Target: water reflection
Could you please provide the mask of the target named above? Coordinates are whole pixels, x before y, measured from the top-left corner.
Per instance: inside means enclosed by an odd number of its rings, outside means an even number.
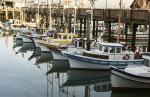
[[[110,81],[110,71],[97,71],[91,70],[93,71],[85,70],[69,70],[68,73],[68,77],[66,81],[62,86],[63,87],[69,87],[69,92],[76,93],[74,94],[78,97],[94,97],[91,95],[96,95],[101,92],[107,92],[111,90]],[[74,88],[78,88],[79,86],[79,90],[73,89],[75,90],[71,90]],[[98,97],[97,95],[96,97]]]
[[[35,49],[34,43],[23,42],[22,46],[21,47],[16,53],[25,52],[29,50],[31,50],[31,51]]]
[[[69,60],[58,60],[56,59],[52,61],[52,68],[46,73],[48,74],[57,72],[58,73],[62,73],[67,72],[70,68]]]
[[[4,36],[5,47],[8,47],[8,36],[6,36],[5,38]]]
[[[69,70],[68,72],[68,76],[69,76],[67,80],[64,84],[64,86],[78,86],[83,85],[81,86],[86,85],[88,85],[97,83],[102,82],[102,83],[106,81],[109,81],[110,83],[110,71],[96,71],[92,70],[94,71],[88,70]]]
[[[40,56],[36,57],[36,61],[35,64],[37,65],[45,63],[48,63],[53,60],[52,53],[50,52],[42,52],[41,51]]]
[[[34,58],[41,56],[41,48],[40,47],[36,47],[34,51],[30,57],[28,59],[29,61]]]
[[[12,37],[7,37],[7,41],[3,38],[0,39],[1,46],[0,49],[1,54],[0,55],[1,59],[0,60],[1,63],[0,68],[0,75],[1,73],[0,82],[0,88],[1,86],[0,92],[0,96],[5,97],[59,97],[149,97],[150,93],[140,92],[135,92],[137,93],[131,92],[111,92],[110,77],[110,71],[90,70],[86,70],[74,69],[70,68],[70,63],[66,60],[53,60],[52,53],[49,51],[44,52],[39,48],[37,48],[33,51],[26,50],[26,56],[24,57],[20,57],[20,54],[15,55],[13,50],[12,52],[12,47],[13,45],[12,40],[13,42]],[[4,46],[8,44],[8,47]]]
[[[13,43],[14,41],[13,45],[13,49],[14,48],[22,46],[23,42],[23,40],[24,39],[20,38],[13,37]]]
[[[113,92],[111,93],[111,97],[150,97],[150,92],[146,92],[142,91],[138,92],[135,92],[131,91],[133,92],[127,91],[129,92]]]
[[[21,36],[22,37],[16,38],[16,43],[14,43],[14,47],[17,47],[18,45],[21,45],[21,48],[16,53],[19,53],[19,52],[25,52],[31,50],[31,51],[35,49],[35,46],[33,42],[32,39],[29,38],[29,37],[26,37],[26,36]],[[19,39],[19,40],[18,40]],[[23,41],[23,42],[22,41]],[[21,43],[22,42],[22,43]]]

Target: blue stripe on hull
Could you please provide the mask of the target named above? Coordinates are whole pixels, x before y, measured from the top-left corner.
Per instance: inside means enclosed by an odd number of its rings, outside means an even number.
[[[71,55],[69,54],[65,54],[70,58],[75,59],[81,61],[94,64],[104,65],[108,66],[106,65],[110,66],[108,65],[119,66],[127,66],[129,64],[144,64],[144,60],[142,61],[109,61],[99,60],[86,58],[78,56]]]

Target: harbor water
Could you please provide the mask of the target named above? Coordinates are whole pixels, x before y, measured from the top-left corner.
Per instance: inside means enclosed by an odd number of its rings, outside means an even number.
[[[60,66],[62,66],[61,62],[59,66],[53,66],[50,54],[43,53],[31,58],[35,52],[35,50],[27,50],[22,52],[18,52],[21,47],[22,46],[13,48],[14,42],[12,41],[14,41],[12,36],[7,36],[9,37],[0,37],[0,88],[0,97],[150,97],[150,93],[146,93],[140,92],[136,93],[132,92],[126,92],[122,93],[116,92],[112,92],[111,90],[110,75],[110,71],[102,71],[98,70],[94,71],[94,70],[90,71],[86,70],[76,70],[68,68],[69,64],[65,64],[65,68]],[[48,70],[50,72],[47,74]]]

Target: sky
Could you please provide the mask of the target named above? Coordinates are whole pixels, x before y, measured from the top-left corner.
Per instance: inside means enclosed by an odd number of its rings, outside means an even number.
[[[94,6],[94,8],[102,8],[102,9],[106,8],[106,4],[107,6],[107,8],[119,8],[119,4],[120,0],[96,0]],[[130,8],[130,6],[134,0],[122,0],[122,4],[123,6],[121,7],[127,9]],[[84,7],[88,8],[91,7],[90,1],[88,0],[77,0],[79,2],[83,2]],[[58,0],[39,0],[41,2],[45,2],[46,3],[48,1],[50,3],[53,1],[53,3],[57,3],[60,1]],[[71,2],[72,7],[75,3],[73,2],[76,0],[69,0],[71,1]],[[24,1],[25,3],[25,0],[20,0],[16,0],[14,1],[20,2],[20,3]],[[63,3],[65,1],[63,0],[59,0]],[[38,0],[34,0],[34,2],[37,2]],[[30,0],[26,0],[27,1],[32,1]]]

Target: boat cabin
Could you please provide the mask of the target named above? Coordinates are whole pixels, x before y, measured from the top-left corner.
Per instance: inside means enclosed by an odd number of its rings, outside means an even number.
[[[123,49],[124,46],[122,44],[116,43],[104,43],[98,42],[96,45],[97,50],[101,51],[99,52],[110,53],[122,53]]]
[[[79,37],[78,36],[77,34],[69,33],[58,33],[57,36],[58,39],[62,39],[63,40],[64,39],[71,40],[75,37]]]
[[[102,59],[106,59],[111,61],[112,60],[132,60],[136,59],[134,57],[135,53],[127,50],[125,50],[125,48],[122,44],[116,43],[109,43],[97,42],[96,45],[96,49],[93,51],[84,51],[83,54],[85,56],[96,58]]]
[[[87,46],[86,47],[87,43],[87,39],[85,38],[73,38],[73,44],[75,47],[76,48],[86,48]],[[94,44],[94,39],[91,39],[90,41],[91,45]]]

